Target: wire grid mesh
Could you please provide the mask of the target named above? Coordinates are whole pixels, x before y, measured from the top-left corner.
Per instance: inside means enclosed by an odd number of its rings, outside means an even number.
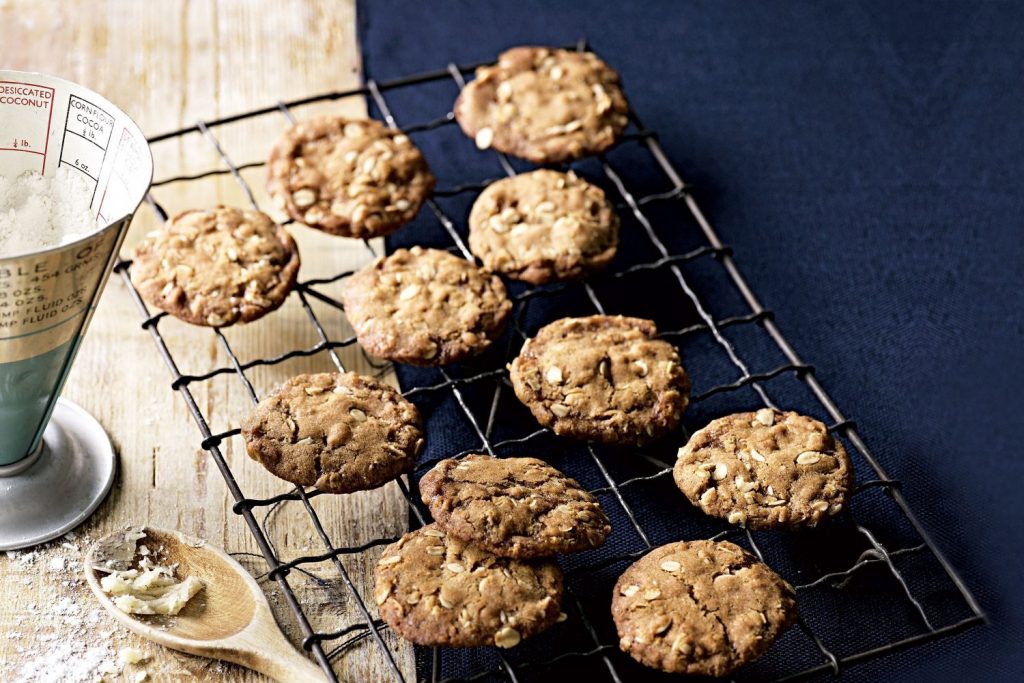
[[[986,620],[981,608],[906,504],[898,483],[887,475],[859,435],[855,424],[843,415],[815,377],[815,368],[803,362],[774,324],[773,313],[761,305],[656,138],[631,111],[631,127],[613,150],[591,161],[591,178],[606,183],[623,219],[623,241],[646,240],[650,257],[579,284],[510,288],[515,307],[504,349],[487,354],[489,361],[404,375],[403,394],[421,406],[429,444],[433,436],[431,407],[452,399],[468,424],[468,447],[439,457],[461,457],[476,451],[496,455],[536,454],[543,443],[552,444],[590,471],[580,476],[617,522],[613,536],[630,535],[627,540],[562,559],[566,577],[565,621],[510,652],[490,648],[457,658],[438,647],[418,654],[417,678],[434,680],[546,680],[559,669],[621,682],[652,675],[619,652],[608,608],[610,583],[628,564],[662,542],[698,537],[727,538],[746,546],[796,586],[803,617],[760,662],[737,673],[738,679],[798,680],[841,671],[843,666],[957,632]],[[763,406],[777,408],[767,386],[790,377],[816,402],[804,409],[828,422],[830,432],[851,444],[858,481],[849,511],[813,536],[732,529],[679,506],[668,514],[642,509],[650,498],[643,487],[671,485],[671,452],[643,452],[631,459],[599,446],[559,442],[534,423],[528,433],[503,434],[500,401],[510,393],[505,364],[536,327],[564,309],[542,305],[573,291],[591,311],[629,314],[639,299],[627,280],[654,274],[667,276],[652,305],[660,310],[686,302],[690,321],[660,334],[678,344],[695,385],[713,355],[739,376],[695,391],[685,423],[698,424],[694,409],[708,402],[710,415]],[[319,342],[269,358],[241,361],[220,329],[212,331],[230,363],[201,374],[182,374],[158,327],[166,314],[151,314],[130,281],[130,260],[117,266],[171,375],[171,387],[182,396],[234,500],[233,511],[244,519],[268,567],[267,578],[277,583],[303,634],[302,646],[313,654],[330,680],[338,680],[330,662],[360,643],[372,641],[396,680],[406,680],[383,635],[387,627],[370,612],[368,586],[358,585],[340,558],[369,552],[396,539],[376,538],[355,546],[335,546],[310,500],[321,492],[298,487],[267,499],[246,497],[220,450],[224,440],[238,437],[239,428],[214,433],[189,386],[224,374],[235,374],[254,403],[260,398],[246,373],[258,366],[279,364],[296,357],[326,354],[336,369],[345,371],[337,349],[355,344],[355,337],[332,339],[310,301],[341,311],[341,303],[318,289],[346,278],[351,272],[300,282],[294,292]],[[454,124],[452,112],[423,123],[400,126],[384,94],[446,81],[461,89],[465,75],[481,65],[449,65],[445,69],[381,83],[369,80],[363,88],[309,97],[215,120],[151,138],[151,144],[197,134],[218,153],[224,168],[159,180],[154,187],[232,174],[253,207],[260,208],[241,171],[262,163],[236,165],[210,129],[254,117],[278,115],[293,122],[292,109],[318,102],[365,95],[389,126],[425,136]],[[292,571],[314,576],[307,566],[330,561],[351,597],[360,621],[330,633],[314,630],[289,580]],[[280,558],[269,533],[253,513],[289,502],[300,502],[324,549],[319,554]],[[716,318],[690,266],[709,261],[722,270],[748,310]],[[451,251],[473,259],[444,199],[473,197],[493,179],[437,189],[428,204]],[[664,192],[633,192],[620,165],[609,160],[616,150],[631,146],[642,151],[670,186]],[[750,329],[775,346],[785,362],[760,372],[731,333]],[[438,458],[427,458],[397,483],[409,506],[412,527],[429,522],[428,513],[413,493],[415,480]],[[688,249],[674,249],[655,214],[666,209],[676,232],[681,216],[689,216],[688,230],[702,242]],[[628,295],[611,309],[600,282]],[[503,172],[517,173],[513,160],[494,151]],[[822,561],[824,544],[840,559],[840,566]],[[151,194],[147,202],[162,221],[168,216]],[[538,316],[526,310],[538,304],[546,309]],[[368,256],[376,256],[372,244],[365,242]]]

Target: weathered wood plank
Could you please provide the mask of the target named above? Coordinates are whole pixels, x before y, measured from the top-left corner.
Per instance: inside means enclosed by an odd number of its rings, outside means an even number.
[[[78,578],[78,546],[124,524],[152,523],[210,539],[231,552],[257,552],[241,519],[231,513],[226,487],[209,456],[198,449],[198,434],[180,397],[170,391],[167,373],[122,283],[115,277],[105,293],[64,394],[94,413],[111,435],[120,454],[120,473],[110,498],[73,538],[45,546],[35,555],[0,556],[0,679],[9,681],[76,661],[65,673],[88,671],[123,646],[139,646],[154,658],[143,666],[154,680],[262,680],[238,668],[174,653],[139,642],[102,613]],[[54,73],[99,91],[131,114],[149,135],[293,97],[356,86],[360,78],[354,0],[265,1],[168,0],[158,3],[111,0],[77,3],[0,0],[0,61],[5,67]],[[359,544],[373,537],[397,535],[406,527],[406,508],[394,483],[379,491],[313,499],[326,529],[336,544]],[[226,333],[241,359],[272,355],[317,341],[297,301],[290,301],[282,310],[257,323]],[[315,568],[328,582],[322,586],[296,572],[291,579],[316,628],[332,630],[357,620],[356,611],[335,569],[328,562]],[[303,278],[323,275],[365,262],[369,257],[362,243],[325,236],[299,226],[293,230],[303,255]],[[236,426],[251,404],[240,383],[231,375],[193,386],[196,398],[216,431]],[[160,325],[184,372],[202,372],[227,361],[211,333],[169,320]],[[221,202],[244,204],[244,196],[230,175],[156,189],[157,200],[170,212]],[[214,130],[237,163],[262,160],[285,122],[278,114]],[[283,558],[324,550],[300,503],[290,503],[274,511],[266,524]],[[197,134],[184,139],[155,145],[157,178],[221,166],[211,147]],[[246,495],[263,498],[288,489],[248,459],[238,438],[226,443],[224,452]],[[389,680],[381,654],[366,640],[338,662],[337,671],[345,680]],[[257,391],[265,391],[296,372],[332,369],[327,355],[321,355],[251,372]],[[359,98],[296,111],[302,117],[316,109],[365,115],[365,103]],[[298,631],[283,600],[276,600],[274,585],[264,583],[286,630],[294,637]],[[357,585],[364,585],[373,567],[357,557],[344,561]],[[332,335],[346,334],[348,328],[336,312],[317,307]],[[155,221],[145,206],[126,243],[130,247]],[[367,367],[355,348],[343,352],[344,363],[353,370]],[[264,202],[262,168],[244,173]],[[404,648],[399,663],[411,677],[411,650]],[[242,556],[243,564],[262,573],[262,559]]]

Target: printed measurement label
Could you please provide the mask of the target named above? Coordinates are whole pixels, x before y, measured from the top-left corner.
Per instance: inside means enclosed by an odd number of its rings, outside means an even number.
[[[111,138],[115,121],[113,116],[103,109],[82,98],[72,95],[69,99],[64,135],[61,149],[60,164],[71,166],[90,178],[94,183],[98,182],[99,176]]]
[[[22,153],[8,156],[4,163],[4,172],[9,175],[15,175],[27,171],[44,172],[54,101],[54,88],[26,82],[0,80],[0,146],[0,151]]]
[[[103,232],[83,243],[37,255],[0,263],[0,363],[13,362],[37,355],[63,344],[77,333],[92,301],[100,280],[106,275],[106,268],[120,232],[114,227]]]

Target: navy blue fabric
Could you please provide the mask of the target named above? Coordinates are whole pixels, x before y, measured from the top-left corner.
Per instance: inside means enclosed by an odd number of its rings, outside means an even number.
[[[1024,325],[1021,179],[1024,175],[1024,97],[1019,86],[1024,65],[1024,7],[1011,3],[861,2],[787,3],[655,2],[411,2],[376,0],[358,5],[366,76],[381,80],[437,68],[452,60],[463,63],[487,60],[511,44],[568,44],[583,36],[622,74],[630,100],[696,191],[699,201],[764,303],[777,312],[778,324],[862,433],[891,475],[903,481],[909,502],[991,615],[991,626],[851,668],[843,678],[859,681],[1019,680],[1024,664],[1024,598],[1016,583],[1024,569],[1024,530],[1017,502],[1024,473],[1019,444]],[[444,186],[501,174],[493,156],[479,153],[451,127],[436,137],[416,136]],[[476,439],[450,399],[421,400],[421,406],[447,421],[432,432],[429,458],[452,454]],[[429,94],[387,93],[401,125],[432,119],[455,93],[451,83],[429,87]],[[743,312],[710,262],[693,265],[717,316]],[[450,245],[426,210],[416,224],[397,233],[390,246],[421,242]],[[786,539],[789,545],[809,544],[837,567],[848,561],[841,529],[828,537]],[[726,378],[729,367],[690,367],[698,391]],[[630,177],[655,180],[658,176],[639,156],[615,160]],[[766,354],[763,370],[779,359],[738,331],[731,339],[750,357]],[[644,312],[645,298],[619,296],[608,286],[614,312]],[[658,535],[671,516],[644,508],[644,495],[630,500]],[[556,465],[572,471],[575,458],[563,444],[542,442]],[[727,406],[710,401],[685,417],[691,429]],[[809,405],[785,381],[770,385],[774,398]],[[807,608],[816,626],[827,630],[828,596]],[[829,632],[832,643],[856,648],[864,634]],[[552,311],[589,313],[585,302],[566,297]],[[463,225],[469,198],[444,205]],[[887,507],[878,503],[863,510],[884,525]],[[502,414],[526,424],[520,409],[507,400]],[[703,530],[698,516],[685,511],[688,533]],[[426,382],[437,376],[405,372],[403,382]],[[634,284],[644,290],[672,285],[655,279]],[[703,358],[700,348],[683,348],[685,356]],[[679,322],[692,316],[681,303]],[[863,586],[868,601],[875,576]],[[926,607],[942,612],[941,598]],[[881,623],[875,637],[891,636]],[[633,473],[625,464],[615,477]],[[772,560],[785,566],[785,552]]]

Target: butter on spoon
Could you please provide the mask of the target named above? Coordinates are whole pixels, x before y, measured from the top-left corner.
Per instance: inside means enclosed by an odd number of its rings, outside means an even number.
[[[205,585],[198,579],[190,575],[179,582],[175,576],[177,565],[164,566],[153,561],[153,554],[147,545],[137,545],[138,541],[145,539],[146,535],[142,528],[132,527],[106,538],[101,544],[97,544],[92,567],[96,572],[107,573],[100,580],[100,586],[104,592],[112,596],[112,602],[119,610],[130,614],[176,616],[185,606]],[[138,568],[130,567],[138,557]]]
[[[84,564],[85,577],[91,589],[103,607],[122,624],[137,635],[172,649],[233,662],[265,674],[283,682],[308,683],[325,680],[322,670],[307,658],[297,652],[280,631],[263,591],[252,576],[228,554],[204,541],[174,531],[148,526],[125,529],[100,540],[88,551]],[[203,586],[191,599],[186,599],[176,616],[129,614],[115,604],[117,596],[109,594],[102,586],[103,579],[134,569],[142,569],[143,560],[154,555],[180,576],[192,577]],[[321,649],[316,656],[326,666],[330,665]],[[131,579],[133,584],[143,576],[143,572]]]

